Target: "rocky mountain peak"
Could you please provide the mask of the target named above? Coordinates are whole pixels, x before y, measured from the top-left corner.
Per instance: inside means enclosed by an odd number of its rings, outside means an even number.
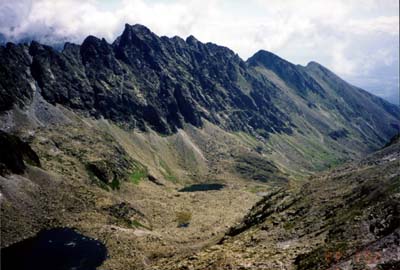
[[[146,27],[142,25],[138,24],[132,25],[126,24],[123,32],[119,38],[117,39],[118,41],[118,46],[120,46],[125,47],[123,46],[137,45],[140,41],[151,40],[156,38],[157,36]]]
[[[29,53],[32,55],[38,54],[37,53],[45,48],[43,45],[35,41],[32,41],[30,44],[29,49]]]
[[[327,68],[320,64],[314,61],[310,61],[306,66],[305,69],[306,69],[313,72],[318,72],[325,75],[326,76],[328,76],[332,78],[338,79],[342,80],[339,77]]]
[[[315,67],[316,68],[323,67],[322,65],[315,61],[310,61],[306,66],[306,67],[311,68]]]
[[[398,207],[391,202],[399,186],[398,168],[399,152],[398,138],[376,156],[345,166],[339,171],[334,170],[302,188],[298,185],[311,174],[324,170],[382,147],[399,129],[400,109],[346,82],[319,64],[311,63],[306,67],[295,65],[270,52],[260,50],[246,62],[228,48],[211,43],[202,43],[191,35],[188,39],[160,37],[142,25],[126,25],[125,30],[113,43],[93,36],[87,37],[81,45],[67,43],[62,51],[34,42],[30,44],[9,44],[0,47],[0,129],[20,135],[20,140],[0,132],[0,169],[1,210],[3,220],[1,232],[5,237],[1,248],[49,226],[77,226],[104,241],[110,249],[112,263],[103,266],[108,269],[177,269],[178,265],[188,269],[220,269],[226,259],[225,269],[239,267],[274,269],[295,267],[292,262],[298,263],[298,269],[327,269],[328,265],[318,264],[326,258],[322,247],[334,251],[346,241],[353,245],[352,252],[377,237],[394,237],[398,248],[399,233],[391,229],[399,225]],[[185,263],[186,252],[198,250],[204,243],[208,246],[258,200],[263,197],[239,225],[235,225],[217,247],[217,255],[210,249],[203,254],[209,258],[191,257]],[[226,184],[225,190],[190,195],[183,192],[183,185],[194,183],[208,186],[218,183]],[[167,263],[174,254],[179,262],[168,267],[154,262]],[[248,265],[247,257],[256,263],[270,260],[270,265]],[[224,250],[233,255],[220,260]]]
[[[302,68],[291,63],[268,51],[260,50],[253,56],[247,60],[248,64],[253,67],[262,67],[272,71],[281,78],[282,78],[289,87],[296,89],[301,96],[306,99],[309,92],[313,92],[323,96],[323,90],[321,86],[308,74],[304,72]]]
[[[186,123],[201,127],[204,119],[227,130],[242,131],[266,138],[272,133],[284,133],[291,134],[295,128],[295,116],[290,116],[291,112],[306,113],[307,120],[325,135],[340,129],[322,120],[316,119],[315,112],[308,112],[297,104],[293,103],[293,99],[299,98],[311,109],[323,104],[327,111],[338,110],[345,120],[354,115],[362,115],[363,103],[368,103],[370,109],[379,111],[381,115],[387,115],[389,124],[393,122],[391,117],[398,114],[398,109],[369,96],[360,96],[357,103],[351,100],[345,104],[334,103],[344,94],[343,89],[356,93],[348,84],[340,81],[340,87],[333,88],[339,81],[330,81],[333,89],[327,89],[321,80],[332,80],[332,76],[322,77],[308,67],[297,66],[268,51],[261,50],[245,62],[236,54],[228,48],[211,43],[202,43],[193,36],[189,36],[185,41],[180,38],[159,37],[144,26],[127,24],[122,34],[110,45],[106,40],[91,36],[87,37],[80,46],[67,43],[61,52],[35,42],[30,45],[30,55],[24,45],[10,44],[0,50],[1,62],[1,91],[12,103],[20,99],[22,104],[31,98],[31,81],[37,82],[44,99],[53,104],[59,104],[79,110],[86,115],[97,117],[104,117],[132,128],[151,128],[162,133],[171,134]],[[272,70],[295,97],[286,97],[276,79],[266,75],[261,69]],[[393,126],[386,126],[379,142],[393,135]],[[365,128],[366,139],[375,134]],[[10,102],[3,104],[1,108],[10,108]],[[316,99],[309,94],[316,93],[321,99]],[[375,126],[373,120],[364,126]],[[336,92],[328,98],[328,91]],[[369,115],[362,121],[371,121]],[[358,107],[346,107],[356,103]]]
[[[192,35],[191,35],[186,38],[186,42],[188,45],[195,46],[195,47],[199,44],[197,43],[202,43]]]
[[[264,50],[258,50],[254,55],[250,57],[247,61],[250,65],[260,65],[264,66],[268,68],[272,65],[276,65],[276,63],[281,62],[279,63],[284,63],[291,64],[278,56],[271,52]]]
[[[102,56],[111,54],[113,51],[113,49],[111,45],[107,43],[107,42],[104,38],[100,39],[94,36],[88,36],[83,42],[80,48],[82,59],[84,62],[91,61],[91,59],[102,57]]]
[[[76,44],[68,42],[67,41],[64,45],[63,50],[63,52],[68,51],[72,51],[77,49],[75,48],[80,48],[80,46]]]
[[[271,52],[263,50],[260,50],[247,60],[248,65],[255,67],[260,66],[271,70],[275,72],[279,75],[285,75],[286,79],[290,76],[301,77],[297,68],[295,65],[283,59]]]
[[[131,33],[146,35],[149,35],[154,34],[150,29],[143,25],[139,24],[129,25],[131,24],[125,24],[125,27],[122,35],[125,35]]]

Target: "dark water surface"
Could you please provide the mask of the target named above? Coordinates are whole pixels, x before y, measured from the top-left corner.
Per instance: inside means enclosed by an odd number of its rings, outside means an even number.
[[[225,186],[226,185],[213,183],[214,184],[196,184],[180,189],[179,192],[190,192],[205,191],[216,190],[220,190],[225,187]]]
[[[1,250],[1,270],[94,270],[103,263],[107,256],[107,250],[104,244],[98,241],[80,234],[74,230],[69,228],[54,228],[56,229],[45,230],[40,232],[34,237],[19,242]]]

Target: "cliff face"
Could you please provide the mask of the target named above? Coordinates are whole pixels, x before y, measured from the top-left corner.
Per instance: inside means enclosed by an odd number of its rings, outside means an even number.
[[[374,251],[386,245],[392,247],[382,255],[387,263],[393,258],[393,243],[398,240],[398,174],[399,146],[395,138],[387,148],[358,163],[353,163],[312,179],[301,188],[302,180],[316,172],[382,147],[399,129],[400,109],[347,83],[319,64],[312,62],[305,67],[292,64],[269,52],[260,51],[245,62],[227,48],[210,43],[204,44],[192,37],[186,39],[159,37],[143,26],[126,26],[124,33],[112,43],[90,36],[80,45],[67,43],[62,51],[37,43],[0,46],[0,184],[2,248],[35,234],[42,229],[56,227],[73,227],[107,244],[110,255],[103,267],[110,269],[184,269],[221,269],[233,267],[252,268],[275,268],[323,269],[336,262],[324,261],[324,255],[338,251],[347,257],[364,243]],[[208,192],[180,192],[184,188],[193,183],[224,184],[223,190]],[[182,216],[192,221],[181,228]],[[247,213],[242,223],[234,224]]]
[[[351,85],[343,80],[323,66],[315,62],[311,62],[305,67],[292,64],[269,52],[264,51],[260,51],[247,61],[248,65],[256,69],[261,73],[268,74],[271,72],[278,77],[275,81],[283,83],[285,87],[289,89],[292,100],[298,100],[297,106],[288,106],[285,111],[289,113],[299,113],[296,109],[301,109],[300,113],[305,117],[306,121],[333,140],[343,139],[347,137],[354,139],[358,137],[366,144],[390,139],[387,134],[393,136],[400,127],[399,119],[399,108],[361,89]],[[296,123],[295,117],[291,117],[292,121]]]
[[[22,107],[29,105],[35,88],[50,104],[60,104],[89,116],[103,117],[133,128],[145,130],[149,127],[163,134],[174,133],[186,123],[201,127],[205,119],[227,130],[241,131],[265,137],[272,133],[291,134],[294,129],[305,131],[288,112],[300,113],[303,109],[294,99],[306,104],[309,110],[325,106],[328,113],[346,120],[347,131],[363,137],[366,144],[374,145],[377,141],[381,144],[390,137],[398,126],[395,119],[400,117],[399,109],[342,81],[324,68],[315,63],[305,67],[296,66],[268,52],[261,51],[245,62],[229,49],[210,43],[203,44],[191,36],[184,40],[178,37],[159,37],[142,25],[126,25],[124,32],[111,44],[92,36],[87,37],[80,46],[66,43],[63,50],[59,52],[50,47],[33,42],[29,46],[9,44],[0,48],[0,89],[1,93],[0,108],[3,112],[15,105]],[[304,114],[307,124],[321,132],[326,136],[335,131],[321,120],[309,115]],[[285,83],[284,87],[275,81],[274,76]],[[359,120],[356,127],[352,124],[355,117]],[[289,93],[284,92],[283,88],[289,88]],[[264,71],[273,71],[273,76]]]
[[[198,127],[202,125],[202,118],[229,129],[250,131],[259,128],[269,131],[273,130],[291,132],[287,117],[271,103],[271,93],[265,91],[266,85],[250,74],[245,63],[229,49],[212,44],[202,44],[191,36],[185,41],[177,37],[171,39],[157,36],[144,27],[127,25],[122,35],[112,45],[91,35],[80,45],[66,44],[62,52],[58,52],[49,47],[33,42],[29,47],[22,45],[9,45],[1,49],[2,62],[2,91],[9,97],[0,104],[3,110],[9,108],[13,102],[19,105],[26,104],[32,95],[32,90],[28,82],[37,82],[43,97],[52,104],[58,103],[97,117],[101,116],[130,126],[144,129],[148,126],[161,133],[168,134],[173,133],[186,122]],[[241,81],[250,86],[247,92],[241,85]]]

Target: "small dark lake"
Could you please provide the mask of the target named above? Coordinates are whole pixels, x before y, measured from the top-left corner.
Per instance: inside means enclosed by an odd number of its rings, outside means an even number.
[[[209,184],[196,184],[189,186],[183,188],[178,191],[180,192],[193,192],[204,191],[219,190],[223,189],[226,186],[222,184],[213,183]]]
[[[4,270],[94,270],[103,263],[107,256],[107,250],[104,244],[98,241],[80,234],[74,230],[69,228],[54,228],[56,229],[45,230],[41,231],[34,237],[19,242],[1,250],[1,269]]]

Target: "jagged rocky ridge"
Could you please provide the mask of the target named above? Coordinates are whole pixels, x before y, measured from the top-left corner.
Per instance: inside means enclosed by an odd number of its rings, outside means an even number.
[[[306,119],[308,125],[329,136],[336,140],[338,134],[345,138],[348,133],[353,133],[363,139],[362,143],[375,148],[392,136],[399,127],[397,120],[400,116],[400,109],[359,89],[352,87],[318,64],[312,62],[306,67],[296,66],[268,52],[260,51],[246,62],[228,48],[209,43],[203,44],[191,36],[184,40],[178,37],[159,37],[142,25],[126,25],[124,32],[110,45],[106,40],[88,36],[81,45],[66,43],[62,52],[33,41],[30,45],[8,43],[0,48],[0,110],[5,111],[15,106],[24,107],[30,104],[35,91],[39,91],[45,100],[53,104],[60,104],[89,116],[104,117],[131,128],[145,129],[149,127],[163,134],[171,134],[188,123],[201,128],[205,119],[227,130],[241,131],[265,137],[272,133],[283,133],[290,134],[295,130],[304,131],[295,119],[298,114]],[[312,110],[327,110],[344,123],[342,129],[337,130],[314,115]],[[269,70],[276,74],[285,86],[269,75]],[[305,112],[300,103],[308,104]],[[289,94],[282,90],[287,87],[291,90]]]
[[[194,37],[190,37],[185,41],[177,37],[171,39],[158,37],[143,26],[127,26],[122,34],[112,45],[91,35],[80,46],[67,43],[61,53],[33,41],[30,46],[9,44],[0,51],[3,59],[2,68],[2,109],[9,109],[14,102],[20,105],[29,103],[33,91],[28,82],[37,83],[44,98],[52,104],[58,103],[97,117],[101,116],[130,126],[144,129],[146,125],[161,133],[168,134],[183,126],[184,122],[201,127],[203,118],[231,129],[249,130],[259,127],[269,131],[273,130],[290,132],[290,125],[286,116],[272,104],[269,92],[265,91],[265,85],[251,76],[244,61],[227,48],[198,42]],[[253,91],[247,94],[238,85],[239,76],[247,78]]]
[[[107,269],[152,269],[152,265],[159,269],[177,269],[179,259],[220,240],[224,232],[245,214],[264,192],[278,186],[286,188],[296,186],[310,173],[380,147],[387,142],[399,127],[400,109],[343,81],[327,69],[313,62],[305,67],[294,65],[266,51],[261,51],[245,62],[227,48],[208,43],[204,44],[191,37],[187,39],[158,37],[145,27],[127,25],[123,34],[112,44],[90,36],[81,45],[67,44],[61,52],[37,43],[0,46],[0,129],[7,131],[0,138],[12,162],[0,160],[0,184],[2,248],[33,235],[42,229],[60,226],[74,227],[107,244],[110,256],[103,267]],[[362,171],[362,177],[351,177],[351,190],[346,177],[338,179],[334,175],[327,180],[315,181],[296,193],[282,189],[258,203],[241,224],[234,226],[220,245],[211,245],[220,252],[204,251],[206,256],[182,261],[183,266],[195,263],[200,270],[206,265],[218,269],[211,263],[223,264],[232,252],[237,252],[238,264],[247,263],[239,258],[247,256],[251,263],[268,259],[272,267],[279,268],[282,262],[290,266],[298,255],[298,267],[321,266],[321,254],[312,240],[336,240],[331,237],[312,237],[326,226],[346,225],[321,221],[330,210],[340,216],[349,212],[336,211],[337,200],[324,207],[329,194],[337,189],[363,196],[363,192],[398,183],[398,177],[386,182],[376,181],[384,173],[390,176],[396,169],[396,160],[378,170]],[[180,191],[186,184],[214,182],[226,184],[225,188],[215,193],[189,194]],[[260,252],[261,243],[267,238],[280,247],[275,257],[280,261],[272,261],[270,250]],[[192,213],[193,222],[186,228],[177,227],[175,214]],[[364,189],[352,189],[370,176],[369,171],[377,178],[368,178]],[[295,237],[305,234],[299,244],[306,243],[300,253]],[[379,160],[372,157],[366,167],[374,166]],[[12,163],[18,164],[20,170],[12,171]],[[388,213],[380,210],[378,220]],[[354,230],[357,235],[363,235],[364,231]],[[331,217],[327,217],[328,222],[337,222]],[[302,211],[311,205],[310,212]],[[382,242],[391,244],[391,238]],[[332,236],[342,236],[333,231]]]

